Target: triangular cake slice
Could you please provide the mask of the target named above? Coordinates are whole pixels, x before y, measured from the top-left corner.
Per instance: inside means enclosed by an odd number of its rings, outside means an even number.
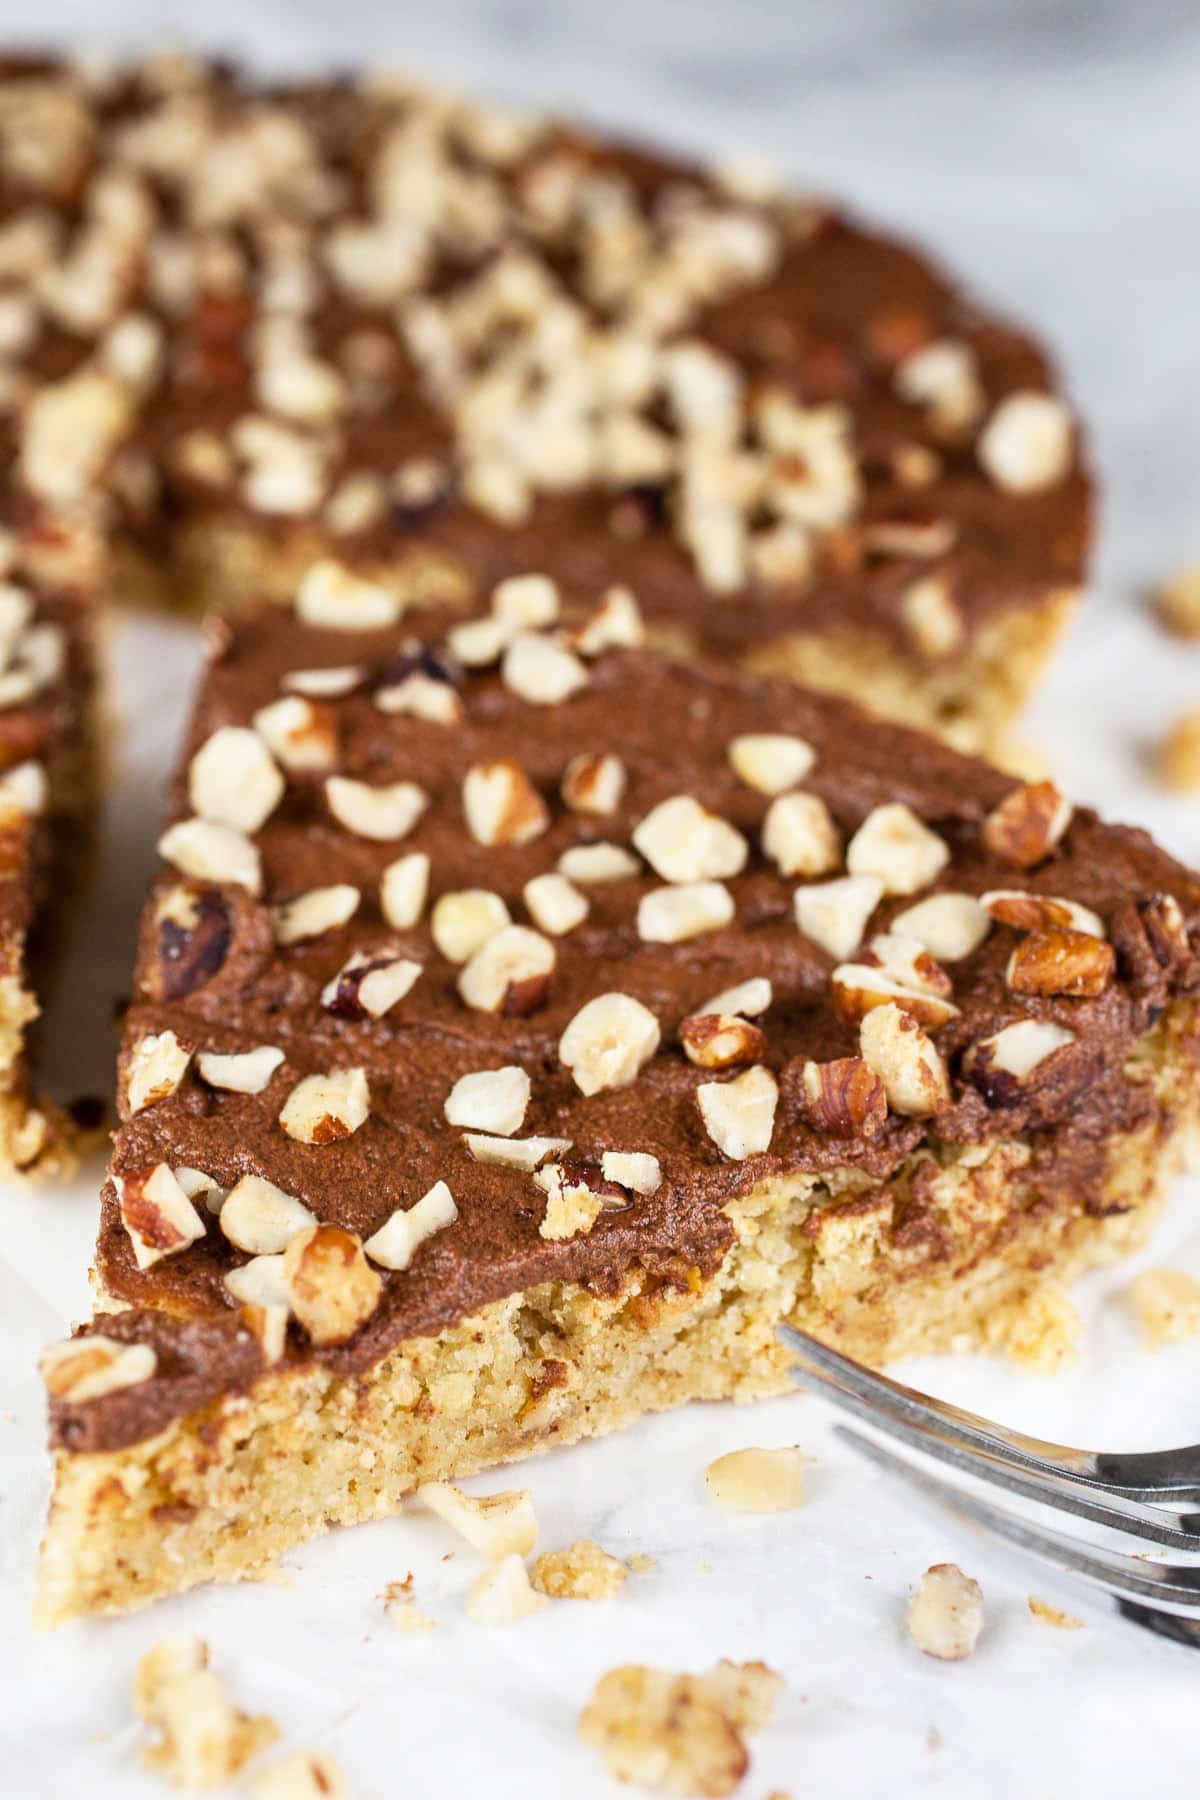
[[[120,1115],[97,1252],[100,1316],[46,1359],[58,1469],[43,1562],[41,1617],[120,1610],[208,1579],[246,1577],[326,1526],[387,1515],[413,1487],[567,1443],[690,1399],[772,1394],[787,1382],[775,1326],[789,1319],[870,1360],[1061,1330],[1064,1310],[1047,1284],[1140,1241],[1197,1109],[1195,1005],[1200,886],[1141,832],[1103,824],[1042,781],[1028,786],[834,700],[711,667],[673,665],[640,648],[637,605],[620,589],[578,610],[538,575],[501,584],[489,615],[458,627],[432,615],[391,622],[387,595],[326,566],[309,574],[292,617],[276,609],[217,629],[145,915],[120,1067]]]

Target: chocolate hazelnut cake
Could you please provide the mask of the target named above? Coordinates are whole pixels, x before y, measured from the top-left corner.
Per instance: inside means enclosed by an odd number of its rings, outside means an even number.
[[[57,1470],[42,1567],[41,1619],[122,1610],[202,1581],[249,1576],[324,1527],[385,1516],[414,1487],[568,1443],[690,1399],[768,1395],[788,1382],[778,1323],[797,1323],[864,1359],[1001,1341],[1060,1279],[1140,1242],[1197,1120],[1200,883],[1137,830],[1102,823],[1045,782],[1026,784],[846,702],[716,663],[670,661],[644,646],[642,614],[629,587],[571,591],[541,573],[504,578],[475,617],[402,605],[390,587],[323,560],[305,574],[291,609],[267,606],[217,625],[145,912],[119,1070],[120,1114],[96,1253],[97,1318],[46,1355]]]

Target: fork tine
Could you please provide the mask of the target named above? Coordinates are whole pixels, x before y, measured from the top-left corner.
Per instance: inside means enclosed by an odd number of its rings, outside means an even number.
[[[1035,1555],[1098,1586],[1120,1601],[1130,1603],[1130,1613],[1149,1600],[1158,1606],[1181,1608],[1185,1616],[1200,1619],[1200,1568],[1152,1563],[1095,1545],[1085,1545],[1056,1530],[1018,1518],[980,1496],[961,1489],[933,1471],[922,1469],[875,1441],[845,1426],[835,1427],[838,1436],[878,1466],[901,1477],[910,1487]]]
[[[1137,1502],[1123,1500],[1111,1505],[1102,1489],[1074,1485],[1039,1467],[1015,1465],[1005,1456],[988,1448],[986,1433],[977,1447],[970,1447],[970,1440],[945,1431],[937,1414],[931,1411],[928,1419],[910,1417],[893,1406],[889,1383],[880,1395],[867,1397],[846,1387],[823,1371],[813,1371],[801,1365],[793,1370],[794,1379],[868,1424],[886,1430],[889,1436],[964,1473],[986,1479],[1019,1496],[1065,1511],[1112,1529],[1188,1554],[1200,1553],[1200,1535],[1177,1521],[1174,1515]]]
[[[954,1442],[998,1460],[1009,1468],[1019,1468],[1070,1486],[1082,1493],[1099,1489],[1107,1499],[1180,1504],[1200,1496],[1196,1475],[1196,1449],[1119,1455],[1098,1454],[1053,1443],[1011,1430],[956,1406],[921,1393],[857,1363],[809,1335],[786,1325],[778,1327],[780,1336],[815,1386],[820,1379],[871,1403],[884,1403],[892,1414],[916,1427],[935,1430],[942,1442]]]

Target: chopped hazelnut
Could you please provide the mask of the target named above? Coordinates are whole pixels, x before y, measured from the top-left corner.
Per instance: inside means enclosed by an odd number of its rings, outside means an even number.
[[[580,753],[568,763],[562,779],[561,790],[564,802],[572,811],[589,816],[604,816],[614,814],[620,806],[626,787],[626,770],[620,758],[612,754]]]
[[[509,925],[490,935],[464,966],[458,978],[458,991],[465,1004],[474,1009],[508,1016],[525,1017],[537,1010],[546,1002],[556,961],[555,947],[545,936],[524,927]]]
[[[859,1057],[847,1057],[826,1063],[804,1062],[801,1075],[804,1110],[810,1122],[818,1129],[839,1137],[872,1137],[885,1125],[887,1114],[887,1098],[882,1079]]]
[[[628,1086],[659,1047],[662,1031],[653,1013],[635,998],[615,991],[594,997],[576,1013],[563,1032],[558,1047],[560,1061],[570,1070],[578,1088],[587,1097],[604,1090]]]
[[[541,1610],[547,1603],[546,1595],[537,1592],[530,1586],[528,1573],[520,1556],[514,1553],[495,1563],[478,1577],[469,1591],[467,1599],[467,1614],[475,1623],[490,1626],[500,1626],[512,1624]]]
[[[731,1511],[751,1513],[771,1513],[797,1508],[805,1503],[804,1458],[797,1448],[766,1449],[750,1448],[726,1454],[708,1465],[705,1474],[706,1484],[711,1495],[720,1505]]]
[[[128,1171],[113,1177],[118,1196],[122,1222],[130,1238],[138,1268],[145,1270],[164,1257],[180,1252],[205,1235],[206,1226],[169,1166],[160,1163],[150,1167]]]
[[[323,1007],[341,1017],[355,1019],[380,1018],[409,993],[422,973],[422,965],[385,949],[373,952],[365,950],[356,951],[322,990],[321,1000]]]
[[[515,1065],[463,1075],[457,1080],[446,1099],[444,1109],[447,1121],[452,1125],[482,1131],[493,1135],[510,1136],[521,1128],[529,1102],[531,1090],[530,1078],[525,1070]]]
[[[934,833],[903,803],[891,803],[874,808],[846,847],[846,868],[854,876],[873,875],[881,881],[885,893],[892,895],[910,895],[929,885],[946,865],[950,853],[945,841]]]
[[[659,1159],[651,1153],[604,1151],[601,1157],[601,1172],[605,1180],[614,1182],[632,1192],[644,1195],[655,1192],[661,1184],[662,1178]]]
[[[990,1105],[1008,1105],[1020,1099],[1035,1071],[1058,1050],[1074,1042],[1074,1034],[1050,1021],[1027,1019],[1011,1024],[972,1045],[963,1060],[963,1070]]]
[[[160,838],[157,846],[159,854],[186,875],[200,881],[241,886],[256,896],[261,890],[261,868],[258,850],[246,836],[230,827],[199,818],[190,818],[172,825]]]
[[[216,730],[194,754],[189,765],[189,797],[196,816],[250,835],[257,831],[273,812],[284,794],[286,783],[267,746],[255,731],[235,726],[223,726]]]
[[[801,933],[838,961],[847,960],[860,945],[868,921],[883,895],[883,884],[876,875],[856,875],[798,888],[794,895],[794,909],[797,926]]]
[[[102,1333],[93,1333],[52,1344],[43,1352],[39,1366],[47,1391],[51,1397],[72,1404],[81,1404],[148,1380],[154,1375],[157,1365],[156,1352],[147,1344],[121,1342]]]
[[[511,759],[503,759],[476,765],[468,771],[463,784],[463,808],[469,830],[478,843],[488,846],[523,844],[541,835],[549,825],[549,813],[544,801],[518,763]]]
[[[316,1074],[303,1078],[292,1090],[279,1115],[279,1121],[285,1133],[296,1141],[316,1145],[327,1144],[352,1135],[367,1119],[371,1107],[367,1078],[363,1068],[351,1068],[326,1074]]]
[[[181,1043],[173,1031],[168,1030],[161,1033],[148,1035],[137,1042],[130,1051],[126,1073],[126,1094],[129,1113],[133,1116],[168,1097],[178,1088],[192,1058],[192,1048]]]
[[[530,1494],[525,1490],[508,1490],[477,1497],[469,1495],[454,1485],[441,1482],[425,1484],[417,1488],[417,1496],[426,1507],[454,1529],[474,1548],[495,1562],[511,1556],[521,1557],[532,1551],[537,1539],[537,1524]]]
[[[302,581],[295,602],[297,616],[306,624],[341,631],[376,630],[396,624],[401,612],[400,600],[387,588],[356,576],[333,560],[321,560],[311,566]]]
[[[622,847],[611,843],[598,842],[570,847],[561,854],[557,867],[560,874],[572,881],[588,885],[602,884],[631,878],[640,872],[640,865],[635,857]]]
[[[914,1643],[924,1654],[942,1660],[961,1660],[972,1655],[984,1624],[983,1595],[978,1583],[965,1575],[956,1564],[933,1565],[926,1571],[908,1612],[908,1628]]]
[[[752,977],[713,996],[701,1006],[695,1009],[697,1013],[728,1013],[750,1018],[758,1018],[770,1008],[773,997],[772,983],[765,977]]]
[[[434,904],[430,919],[431,935],[440,954],[455,964],[467,963],[489,939],[512,922],[508,908],[500,895],[484,889],[468,889],[444,894]]]
[[[1020,390],[1007,395],[994,410],[978,439],[977,452],[981,465],[996,485],[1015,493],[1029,493],[1058,485],[1070,471],[1073,452],[1073,421],[1067,408],[1053,395],[1031,390]]]
[[[1078,902],[1057,896],[1031,893],[1018,890],[992,890],[982,895],[980,902],[991,918],[1020,930],[1031,931],[1053,926],[1064,927],[1101,938],[1106,936],[1104,923],[1095,912]]]
[[[222,1232],[236,1247],[256,1255],[283,1253],[294,1234],[315,1223],[313,1215],[308,1207],[264,1178],[251,1174],[242,1177],[229,1192],[221,1208],[219,1221]]]
[[[1019,943],[1010,957],[1006,972],[1007,985],[1015,992],[1036,995],[1096,996],[1105,990],[1115,970],[1115,954],[1110,944],[1087,933],[1060,926],[1049,926],[1033,932]]]
[[[778,1085],[771,1071],[760,1065],[749,1069],[731,1081],[700,1084],[696,1091],[696,1100],[708,1135],[725,1155],[738,1160],[767,1151],[770,1147],[778,1098]]]
[[[761,1029],[737,1014],[705,1013],[688,1016],[682,1021],[679,1030],[681,1042],[689,1061],[700,1067],[722,1069],[760,1061],[767,1051],[767,1038]]]
[[[574,647],[584,656],[596,656],[612,648],[638,648],[644,641],[644,626],[639,606],[633,594],[624,586],[612,586],[604,595],[599,607],[575,634]]]
[[[533,1137],[522,1139],[511,1139],[476,1133],[467,1133],[463,1140],[473,1158],[482,1163],[508,1167],[530,1174],[549,1156],[564,1153],[572,1148],[571,1140],[551,1137]]]
[[[916,1117],[930,1116],[949,1100],[949,1081],[944,1061],[924,1030],[909,1014],[891,1002],[869,1010],[859,1027],[862,1058],[884,1084],[890,1109],[902,1115]]]
[[[531,704],[546,706],[558,705],[588,684],[587,668],[572,651],[547,636],[522,631],[507,646],[502,657],[501,678],[507,688]]]
[[[226,1054],[208,1051],[200,1052],[196,1059],[197,1073],[210,1086],[238,1093],[256,1094],[263,1092],[284,1060],[284,1052],[276,1047],[264,1045],[245,1052]]]
[[[256,711],[253,720],[255,731],[279,762],[292,773],[326,771],[334,765],[338,752],[338,734],[336,718],[331,708],[301,694],[291,694]],[[347,671],[312,671],[309,682],[317,675],[346,679]],[[349,675],[358,678],[360,672],[351,668]],[[294,682],[300,677],[292,676],[289,680]]]
[[[379,787],[341,777],[330,777],[325,783],[325,793],[330,812],[337,821],[353,834],[375,841],[398,841],[410,832],[428,805],[428,797],[418,785],[407,780]]]
[[[419,1246],[429,1238],[454,1223],[460,1214],[447,1183],[438,1180],[410,1209],[395,1209],[380,1229],[364,1242],[364,1254],[382,1267],[395,1271],[406,1269]]]
[[[360,1240],[354,1234],[329,1224],[314,1224],[295,1233],[288,1242],[281,1270],[292,1310],[315,1344],[341,1343],[350,1338],[373,1313],[379,1301],[382,1281],[366,1261]]]
[[[589,902],[565,876],[555,872],[549,872],[530,879],[524,886],[523,895],[527,908],[539,929],[553,936],[565,935],[576,928],[589,914]]]
[[[660,803],[642,819],[633,834],[633,844],[665,882],[688,883],[724,880],[741,872],[749,851],[745,840],[735,828],[711,813],[688,795],[679,795]]]
[[[654,889],[640,899],[637,915],[638,936],[645,942],[675,943],[685,941],[730,923],[734,915],[733,897],[723,883],[715,881],[699,881]]]
[[[412,852],[397,859],[384,869],[380,881],[380,908],[387,923],[395,930],[409,930],[419,922],[426,901],[430,872],[430,859],[425,852]]]
[[[547,1195],[544,1216],[539,1225],[539,1235],[547,1241],[562,1241],[589,1234],[605,1207],[605,1195],[578,1179],[561,1164],[549,1162],[536,1172],[534,1179]]]
[[[317,938],[344,926],[357,911],[361,900],[360,890],[348,884],[341,883],[314,889],[274,907],[275,942],[287,946]]]
[[[786,734],[763,733],[742,735],[732,740],[729,746],[729,760],[735,772],[742,780],[762,793],[773,796],[782,794],[794,787],[811,771],[816,759],[814,748],[802,738]]]
[[[929,897],[904,910],[893,919],[892,930],[916,939],[940,962],[959,961],[972,954],[987,937],[991,924],[991,917],[981,901],[965,893],[944,892]]]
[[[825,803],[818,796],[806,793],[786,793],[773,800],[764,820],[762,835],[763,850],[785,877],[796,875],[810,878],[829,873],[840,865],[842,850],[841,837]]]
[[[941,995],[901,980],[887,969],[868,963],[845,963],[835,968],[830,980],[834,1009],[846,1023],[853,1024],[864,1018],[873,1008],[894,1004],[922,1025],[935,1029],[957,1016],[959,1009]]]
[[[997,857],[1019,868],[1031,868],[1051,855],[1069,826],[1073,810],[1071,804],[1051,781],[1043,780],[1013,788],[983,822],[984,845]]]
[[[551,626],[557,622],[561,605],[559,591],[555,582],[542,573],[509,577],[498,584],[492,592],[491,605],[494,616],[517,630],[534,631]]]

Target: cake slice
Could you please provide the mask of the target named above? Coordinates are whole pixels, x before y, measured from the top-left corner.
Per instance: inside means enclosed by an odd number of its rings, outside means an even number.
[[[706,167],[539,116],[522,116],[378,72],[265,87],[239,69],[174,53],[127,64],[10,57],[0,67],[0,352],[13,393],[19,491],[57,504],[85,472],[103,477],[120,594],[205,609],[259,594],[289,602],[307,566],[332,552],[397,592],[470,600],[499,578],[534,566],[583,591],[618,578],[638,592],[653,642],[675,654],[714,653],[840,692],[976,747],[997,737],[1036,679],[1081,589],[1090,534],[1090,481],[1077,430],[1044,351],[1028,333],[978,307],[926,257],[746,161]]]
[[[57,1470],[42,1565],[41,1619],[120,1610],[209,1579],[249,1576],[324,1527],[384,1516],[413,1488],[596,1434],[687,1399],[770,1395],[788,1380],[775,1326],[788,1319],[866,1360],[1005,1341],[1056,1280],[1141,1242],[1197,1117],[1198,882],[1139,831],[1104,824],[1044,782],[1029,786],[832,698],[648,653],[627,592],[568,606],[544,575],[503,582],[482,621],[395,614],[384,591],[327,568],[308,576],[290,616],[277,607],[220,628],[192,724],[146,912],[119,1070],[120,1113],[96,1256],[97,1318],[46,1356]]]

